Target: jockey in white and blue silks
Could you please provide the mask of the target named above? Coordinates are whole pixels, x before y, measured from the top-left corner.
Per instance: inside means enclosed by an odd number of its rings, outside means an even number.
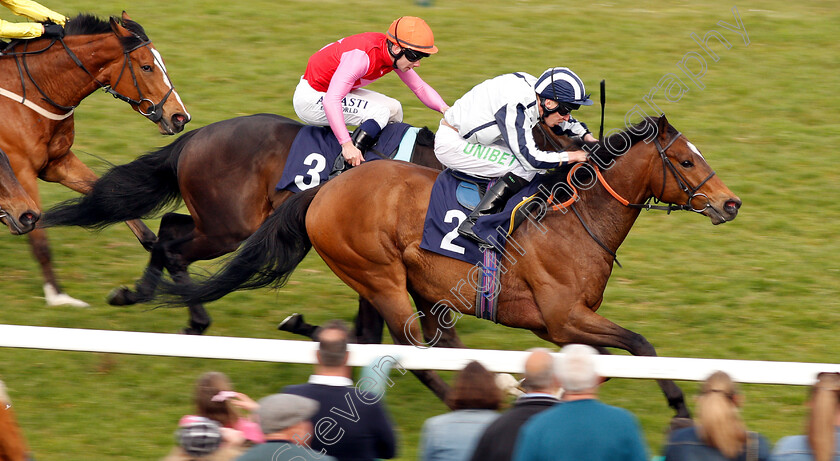
[[[471,229],[479,217],[496,213],[503,209],[508,199],[525,186],[539,172],[570,162],[586,161],[586,153],[582,151],[549,152],[537,149],[532,130],[541,120],[556,133],[582,137],[586,141],[595,141],[584,124],[571,118],[570,112],[592,102],[581,79],[568,68],[556,67],[546,70],[538,79],[526,73],[505,74],[478,84],[452,105],[445,113],[435,140],[435,153],[439,161],[448,168],[478,177],[499,179],[487,192],[458,230],[460,234],[480,242],[480,238]]]

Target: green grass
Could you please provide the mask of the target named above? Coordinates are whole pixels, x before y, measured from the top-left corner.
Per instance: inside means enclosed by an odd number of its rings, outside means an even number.
[[[597,81],[607,79],[607,129],[622,126],[624,116],[669,72],[683,78],[690,90],[677,102],[655,99],[672,123],[690,138],[744,204],[738,220],[716,228],[697,215],[644,213],[618,253],[624,269],[615,269],[600,314],[643,335],[665,356],[837,363],[840,311],[838,226],[840,186],[836,148],[840,141],[840,97],[836,95],[839,47],[835,39],[840,10],[826,2],[807,2],[791,9],[789,2],[769,0],[759,6],[737,5],[751,43],[716,25],[720,20],[734,25],[731,2],[675,2],[662,7],[622,0],[587,4],[524,1],[438,2],[426,9],[411,2],[272,1],[136,2],[54,0],[48,6],[64,13],[93,12],[104,17],[125,10],[144,27],[165,59],[175,85],[193,117],[190,129],[239,115],[270,111],[292,117],[291,96],[309,55],[328,42],[356,32],[385,29],[397,15],[422,15],[433,26],[441,53],[422,63],[420,73],[450,103],[483,79],[514,70],[537,74],[551,65],[570,66],[597,93]],[[227,372],[240,390],[257,398],[307,378],[309,366],[227,361],[2,349],[0,374],[10,389],[23,428],[38,460],[156,460],[169,451],[177,418],[190,410],[192,383],[203,370]],[[59,280],[70,294],[92,303],[91,309],[45,308],[39,272],[24,238],[0,235],[0,323],[173,333],[186,323],[184,309],[112,308],[103,301],[110,288],[135,281],[148,259],[124,225],[95,234],[77,229],[49,230]],[[315,323],[337,317],[352,321],[356,297],[312,254],[284,290],[235,293],[210,306],[214,335],[293,339],[274,328],[290,312],[303,312]],[[156,128],[112,97],[96,92],[77,109],[76,155],[98,172],[174,140],[156,135]],[[791,386],[745,385],[747,423],[773,440],[802,431],[804,389]],[[613,379],[602,388],[603,400],[632,410],[641,420],[652,454],[660,451],[670,413],[654,381]],[[415,459],[420,426],[426,418],[446,411],[411,375],[400,377],[386,399],[399,429],[401,459]],[[457,325],[463,341],[471,347],[521,349],[546,344],[529,333],[465,317]],[[720,61],[708,59],[701,92],[676,67],[686,53],[701,50],[688,34],[703,35],[712,28],[721,32],[733,45],[728,50],[711,40]],[[407,122],[435,127],[439,116],[421,105],[395,77],[387,77],[370,87],[402,100]],[[47,206],[74,195],[62,187],[45,183],[41,190]],[[582,110],[579,116],[597,130],[598,106]],[[683,389],[692,396],[697,384],[684,383]]]

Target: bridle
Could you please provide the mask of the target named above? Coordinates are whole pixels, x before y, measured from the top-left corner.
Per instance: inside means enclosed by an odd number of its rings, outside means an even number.
[[[32,75],[26,60],[27,55],[43,53],[49,49],[58,41],[60,42],[70,58],[80,68],[102,89],[116,98],[128,103],[136,108],[140,114],[146,117],[154,123],[159,122],[163,116],[163,106],[174,90],[168,75],[164,70],[164,74],[169,83],[169,90],[158,104],[145,97],[138,83],[133,65],[129,56],[132,52],[140,48],[151,45],[151,41],[134,34],[141,42],[132,48],[128,49],[123,48],[124,59],[123,64],[116,82],[112,84],[106,84],[99,81],[84,65],[74,52],[68,47],[63,38],[54,38],[46,48],[35,51],[27,51],[29,41],[25,43],[23,52],[10,52],[5,54],[14,56],[19,71],[23,92],[21,104],[26,100],[26,88],[23,76],[23,69],[40,93],[43,99],[56,108],[68,112],[74,110],[76,106],[64,106],[53,101],[38,84]],[[112,88],[119,84],[125,72],[128,67],[135,88],[139,94],[139,99],[133,99],[120,93]],[[147,111],[143,111],[140,105],[146,101],[150,105]]]
[[[670,171],[681,190],[686,193],[688,199],[686,203],[681,205],[672,203],[663,202],[667,205],[655,205],[650,202],[660,203],[660,199],[653,197],[649,198],[645,203],[634,204],[624,198],[611,187],[604,177],[599,166],[589,158],[586,163],[590,165],[594,171],[598,181],[613,198],[626,207],[648,210],[662,210],[670,214],[671,211],[692,211],[700,214],[709,209],[719,214],[710,203],[707,195],[697,191],[717,174],[713,171],[694,187],[690,187],[690,183],[684,175],[680,173],[667,156],[666,152],[682,134],[678,131],[663,147],[658,138],[653,141],[663,165],[663,176],[662,187],[659,197],[663,196],[667,179],[666,171]],[[567,176],[567,181],[573,192],[572,197],[563,203],[551,205],[553,209],[570,208],[593,240],[613,257],[619,267],[621,266],[617,259],[617,255],[594,234],[574,205],[578,195],[577,190],[572,183],[572,176],[584,163],[580,163],[573,166]],[[693,207],[692,202],[698,196],[706,199],[705,207],[697,209]],[[548,133],[544,134],[552,147],[564,150]],[[553,197],[549,197],[548,204],[552,201]],[[546,131],[546,127],[542,124],[542,130]]]

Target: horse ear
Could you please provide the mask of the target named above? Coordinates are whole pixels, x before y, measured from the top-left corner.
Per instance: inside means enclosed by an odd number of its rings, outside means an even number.
[[[131,19],[124,10],[123,12],[122,10],[122,18],[124,21],[128,20],[132,20]]]
[[[668,139],[668,131],[669,123],[664,113],[659,117],[657,129],[658,136],[664,139]]]
[[[130,36],[131,32],[124,28],[120,23],[118,17],[110,16],[110,24],[113,31],[117,36]]]

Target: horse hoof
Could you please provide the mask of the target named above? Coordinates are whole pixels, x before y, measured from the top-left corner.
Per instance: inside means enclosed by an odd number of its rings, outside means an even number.
[[[185,335],[202,335],[204,331],[190,327],[186,327],[181,329],[179,333]]]
[[[298,313],[293,313],[282,321],[278,326],[278,330],[296,333],[304,322],[303,315]]]
[[[112,290],[106,297],[108,304],[114,306],[123,306],[132,305],[136,303],[132,300],[130,295],[132,293],[128,287],[122,286]]]
[[[46,298],[48,306],[52,307],[59,306],[66,306],[86,308],[91,306],[85,302],[70,296],[65,293],[58,293],[52,296],[49,296]]]

